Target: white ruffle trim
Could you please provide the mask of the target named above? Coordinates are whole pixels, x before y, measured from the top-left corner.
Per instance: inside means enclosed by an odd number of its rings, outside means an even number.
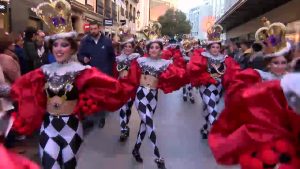
[[[288,44],[286,44],[287,46],[281,50],[277,52],[269,54],[266,54],[265,57],[275,57],[282,56],[286,54],[291,51],[292,46],[289,42],[285,42]]]
[[[50,39],[53,40],[64,38],[76,38],[78,34],[77,32],[73,31],[71,32],[66,32],[50,35],[45,37],[45,41],[49,41]]]

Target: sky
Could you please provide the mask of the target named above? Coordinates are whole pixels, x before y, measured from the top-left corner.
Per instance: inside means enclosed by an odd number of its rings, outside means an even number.
[[[188,13],[188,11],[192,8],[197,6],[201,4],[201,0],[178,0],[178,8],[182,11],[186,13]]]

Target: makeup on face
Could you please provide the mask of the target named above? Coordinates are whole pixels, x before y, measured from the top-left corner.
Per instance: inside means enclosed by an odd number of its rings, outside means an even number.
[[[287,68],[287,61],[285,57],[283,56],[278,56],[280,57],[276,57],[271,60],[269,67],[269,71],[277,75],[281,75],[285,73]]]
[[[64,62],[66,61],[71,57],[72,53],[71,45],[67,40],[63,39],[57,39],[53,44],[52,52],[55,57],[56,61],[59,62]]]
[[[133,51],[133,46],[132,45],[128,43],[129,44],[125,44],[123,50],[126,55],[130,55]]]
[[[219,54],[221,49],[219,44],[212,44],[209,50],[212,55],[217,56]]]
[[[150,45],[149,53],[151,57],[156,58],[160,57],[161,49],[160,45],[156,43],[154,43]]]

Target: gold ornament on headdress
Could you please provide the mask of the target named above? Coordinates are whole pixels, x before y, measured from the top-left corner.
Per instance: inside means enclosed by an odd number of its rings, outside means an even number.
[[[160,23],[159,22],[155,22],[153,23],[149,26],[145,26],[141,31],[138,32],[141,33],[148,39],[146,40],[150,40],[150,41],[158,39],[160,36],[161,38],[161,29],[162,27]]]
[[[40,17],[43,21],[49,28],[50,34],[56,34],[70,32],[74,29],[72,28],[71,13],[71,7],[69,3],[65,0],[50,0],[50,2],[44,2],[40,4],[35,8],[31,9],[36,13],[38,17]]]
[[[189,39],[185,39],[185,41],[184,39],[182,45],[185,52],[188,52],[192,50],[193,48],[193,40]]]
[[[266,18],[264,16],[261,20],[263,23],[264,27],[260,28],[256,31],[255,37],[256,41],[262,42],[265,46],[265,48],[264,48],[266,56],[270,56],[281,55],[289,51],[290,49],[290,45],[291,44],[287,43],[285,35],[286,35],[286,26],[283,24],[279,22],[274,23],[270,24],[272,23]]]
[[[221,25],[217,24],[218,25],[214,25],[207,30],[207,34],[208,42],[211,43],[216,42],[220,42],[222,41],[221,36],[221,35],[223,32],[223,27]]]

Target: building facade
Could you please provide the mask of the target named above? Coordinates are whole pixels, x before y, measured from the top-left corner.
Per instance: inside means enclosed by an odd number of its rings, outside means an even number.
[[[144,27],[149,25],[150,15],[150,0],[142,0],[138,3],[137,8],[140,13],[140,14],[137,20],[136,27],[137,30],[141,30]]]
[[[197,7],[193,8],[189,11],[188,18],[192,26],[191,35],[193,37],[197,39],[206,39],[206,35],[207,35],[206,31],[208,26],[214,24],[209,22],[214,19],[212,19],[213,9],[212,5],[206,1],[206,2],[201,5]]]
[[[9,2],[10,4],[9,0],[2,0],[4,1],[0,1],[0,30],[4,32],[9,32],[10,30],[10,7],[8,6],[10,6]]]
[[[287,36],[290,40],[295,41],[300,41],[299,37],[300,27],[299,29],[300,17],[299,8],[300,4],[300,0],[278,0],[274,1],[256,0],[249,0],[245,1],[237,0],[226,0],[226,2],[224,5],[224,11],[221,17],[217,17],[217,23],[221,24],[225,28],[226,34],[227,39],[242,40],[240,39],[254,40],[254,35],[257,29],[263,26],[261,22],[261,17],[266,17],[272,22],[281,22],[287,24]],[[259,4],[260,8],[256,8]]]
[[[74,30],[80,33],[83,33],[89,29],[85,29],[91,21],[96,21],[102,25],[104,25],[104,18],[113,21],[113,26],[105,26],[105,32],[110,33],[117,32],[119,27],[121,26],[121,20],[126,20],[126,24],[130,27],[135,31],[136,29],[137,11],[137,5],[139,2],[139,0],[66,0],[71,3],[72,11],[72,21]],[[7,19],[5,18],[1,20],[1,15],[0,18],[0,30],[2,25],[3,29],[5,28],[10,31],[16,32],[20,32],[25,30],[27,26],[32,26],[46,31],[47,28],[31,9],[31,8],[35,7],[40,3],[46,0],[10,0],[8,8],[9,14],[7,15]],[[10,21],[9,26],[4,26],[4,21]],[[22,15],[19,14],[22,13]]]

